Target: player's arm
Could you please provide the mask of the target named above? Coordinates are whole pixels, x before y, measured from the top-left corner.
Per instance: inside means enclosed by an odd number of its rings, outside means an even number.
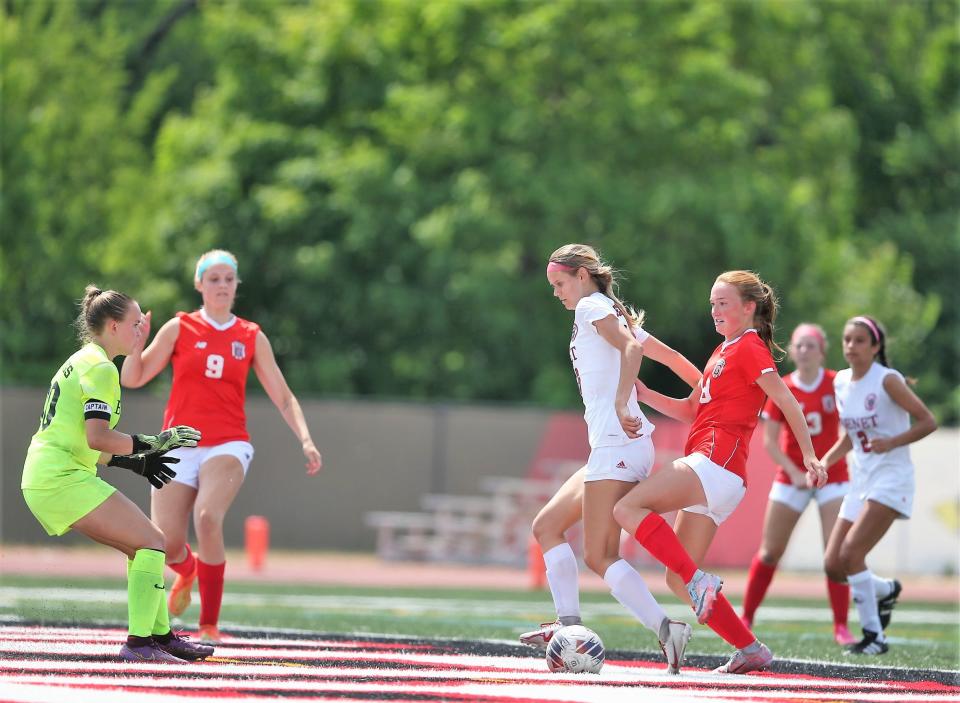
[[[703,373],[683,355],[662,342],[650,334],[643,343],[643,347],[645,356],[657,362],[666,366],[692,388],[696,388]]]
[[[635,383],[639,402],[645,404],[662,414],[682,422],[689,424],[693,422],[696,416],[699,403],[700,389],[698,384],[687,398],[683,399],[669,397],[651,389],[638,379]]]
[[[756,380],[757,384],[777,406],[780,410],[792,431],[800,447],[804,460],[804,468],[807,472],[808,484],[812,487],[822,487],[827,481],[827,472],[817,457],[813,448],[808,426],[799,403],[780,377],[772,371],[763,373]]]
[[[299,403],[289,387],[277,363],[268,338],[262,331],[258,331],[255,344],[253,368],[263,388],[299,441],[307,461],[307,473],[311,475],[317,473],[322,468],[322,457],[312,439]]]
[[[617,317],[612,314],[593,323],[601,337],[620,352],[620,375],[615,400],[616,411],[621,425],[628,437],[638,438],[641,427],[639,418],[629,415],[627,405],[632,395],[635,381],[644,355],[644,346],[640,344],[628,330],[621,326]]]
[[[144,321],[141,327],[142,331],[141,341],[124,360],[120,375],[121,384],[126,387],[133,388],[141,387],[154,378],[166,366],[170,359],[179,334],[180,320],[176,317],[169,320],[163,325],[149,346],[144,349],[143,345],[149,336],[151,312],[147,312],[144,316]]]
[[[835,443],[821,459],[821,463],[827,467],[831,466],[837,461],[844,457],[847,453],[853,449],[853,443],[846,431],[841,427],[840,435]]]
[[[896,403],[910,414],[914,421],[908,430],[892,437],[877,437],[872,439],[870,443],[871,451],[881,453],[915,442],[932,433],[937,427],[937,422],[932,413],[923,402],[898,375],[890,373],[883,380],[884,389]]]
[[[802,486],[805,482],[805,472],[797,467],[791,459],[780,449],[779,438],[782,423],[771,419],[764,419],[763,441],[765,449],[773,461],[785,471],[790,478],[793,485]]]

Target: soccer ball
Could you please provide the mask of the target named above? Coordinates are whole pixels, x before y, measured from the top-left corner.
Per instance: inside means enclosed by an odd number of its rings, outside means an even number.
[[[581,625],[570,625],[557,630],[549,641],[546,653],[546,660],[549,670],[556,673],[599,673],[605,659],[604,645],[596,633]]]

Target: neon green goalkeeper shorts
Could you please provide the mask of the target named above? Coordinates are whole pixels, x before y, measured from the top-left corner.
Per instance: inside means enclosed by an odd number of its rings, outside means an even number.
[[[46,489],[22,488],[25,501],[28,507],[50,536],[59,536],[68,532],[73,524],[94,510],[115,492],[116,488],[84,469],[71,470],[66,486]]]

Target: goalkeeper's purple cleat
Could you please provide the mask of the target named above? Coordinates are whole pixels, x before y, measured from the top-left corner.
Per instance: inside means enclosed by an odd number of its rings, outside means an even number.
[[[140,646],[133,646],[126,643],[122,646],[119,655],[121,661],[136,663],[154,663],[177,664],[186,663],[184,659],[179,658],[161,649],[158,644],[152,641],[148,644]]]

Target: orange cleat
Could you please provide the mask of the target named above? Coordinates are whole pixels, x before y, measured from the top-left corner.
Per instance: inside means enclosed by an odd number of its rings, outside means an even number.
[[[202,624],[198,626],[198,639],[203,643],[215,645],[222,644],[224,638],[218,629],[216,625],[208,624]]]
[[[187,608],[191,601],[191,591],[197,576],[197,570],[195,567],[189,576],[177,575],[171,589],[168,604],[168,610],[171,615],[178,616],[182,614]]]

